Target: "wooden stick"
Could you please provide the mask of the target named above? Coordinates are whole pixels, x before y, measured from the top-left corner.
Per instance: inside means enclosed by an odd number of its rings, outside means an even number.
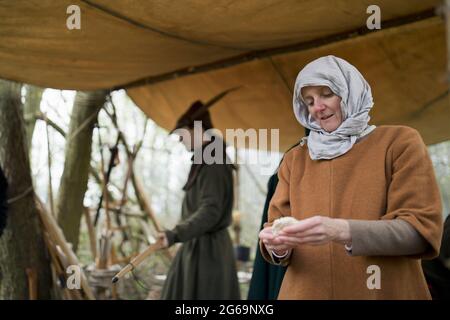
[[[130,228],[130,226],[126,225],[118,227],[112,227],[111,226],[110,231],[114,232],[117,231],[122,231]]]
[[[37,273],[35,269],[33,268],[27,268],[26,271],[28,279],[29,297],[30,300],[37,300],[38,296],[37,293]]]
[[[128,162],[127,160],[128,165],[126,177],[125,178],[123,187],[122,192],[122,198],[119,205],[118,209],[115,213],[116,221],[118,226],[120,227],[122,226],[121,221],[121,217],[120,215],[127,201],[128,196],[127,195],[127,188],[131,175],[133,166],[133,162],[134,158],[129,156],[128,157]],[[122,237],[124,241],[128,240],[128,235],[126,231],[127,230],[122,229]]]
[[[446,25],[445,27],[446,31],[447,52],[447,82],[450,82],[450,0],[445,0],[444,5],[444,13]]]
[[[118,214],[132,218],[146,219],[146,216],[144,215],[139,211],[123,211],[123,210]],[[118,209],[112,208],[111,207],[111,211],[116,212],[118,212]]]
[[[62,288],[63,294],[66,299],[73,300],[73,299],[78,300],[82,300],[82,296],[78,290],[69,290],[66,285],[66,274],[63,266],[61,261],[57,258],[58,253],[55,244],[51,240],[50,236],[47,231],[44,231],[44,240],[47,246],[48,251],[50,255],[52,263],[52,273],[55,273],[54,277],[57,277],[61,281],[60,277],[63,277],[64,282]]]
[[[114,246],[115,245],[111,244],[110,253],[108,261],[108,265],[110,266],[114,264],[117,259],[116,251]]]
[[[48,186],[48,190],[50,206],[50,211],[54,217],[55,216],[56,216],[53,196],[52,181],[52,175],[51,173],[52,161],[49,136],[48,124],[46,124],[46,130],[47,150],[48,171],[48,177],[49,181]],[[46,117],[45,113],[43,117]]]
[[[42,222],[45,228],[48,232],[50,236],[54,243],[59,245],[64,253],[65,253],[69,260],[70,264],[75,265],[80,265],[80,264],[76,256],[72,250],[69,246],[62,231],[51,214],[48,213],[45,207],[41,201],[36,197],[36,200],[38,208],[38,212],[40,216]],[[88,299],[95,300],[95,297],[91,289],[88,284],[86,277],[84,273],[81,268],[81,284],[82,288]]]
[[[114,264],[119,264],[126,263],[126,264],[130,263],[131,260],[139,254],[134,253],[126,257],[121,258],[117,258],[114,262]]]
[[[126,274],[138,266],[145,258],[153,253],[158,250],[162,248],[162,243],[159,241],[151,245],[141,253],[135,257],[132,261],[119,271],[112,279],[112,283],[115,283]]]
[[[144,211],[149,217],[153,224],[157,232],[162,232],[162,229],[157,220],[154,214],[149,201],[146,196],[141,180],[132,171],[132,180],[138,201],[141,207]],[[164,249],[162,253],[169,261],[174,258],[172,254],[168,249]]]
[[[93,261],[95,261],[97,256],[96,236],[94,227],[92,223],[90,212],[88,208],[84,207],[84,213],[86,221],[86,223],[88,231],[90,245]]]
[[[133,173],[132,174],[132,180],[136,193],[137,198],[139,203],[144,211],[149,217],[158,232],[162,232],[162,229],[159,223],[156,218],[149,201],[147,197],[146,196],[143,185],[139,177]]]
[[[105,210],[108,230],[110,227],[110,221],[108,209],[109,209],[108,196],[107,190],[110,177],[112,170],[115,166],[115,162],[118,152],[118,145],[120,141],[120,135],[118,135],[117,140],[114,146],[110,149],[111,151],[110,157],[108,165],[107,172],[104,171],[104,162],[102,149],[100,147],[101,155],[101,169],[103,176],[103,191],[99,201],[97,212],[94,220],[94,224],[96,227],[99,217],[100,211],[102,204],[103,198],[105,198],[106,205]],[[99,130],[99,140],[101,144],[100,132]]]
[[[379,32],[378,30],[369,30],[365,25],[355,29],[342,32],[335,34],[329,35],[304,42],[292,44],[286,46],[249,51],[238,55],[200,65],[184,67],[180,69],[172,71],[162,74],[145,77],[140,79],[114,86],[111,91],[123,89],[129,89],[175,79],[199,73],[204,73],[212,71],[231,67],[239,64],[283,54],[294,52],[304,51],[329,44],[338,42],[353,38],[364,36],[368,33]],[[383,22],[383,27],[381,31],[419,21],[431,18],[435,16],[434,7],[420,12],[416,12],[410,15],[391,19]]]
[[[107,269],[108,263],[110,259],[112,236],[112,231],[107,229],[105,229],[101,236],[99,240],[100,245],[99,246],[99,252],[96,266],[98,270],[99,269]]]
[[[48,118],[47,114],[44,115],[43,113],[39,111],[34,116],[35,119],[37,119],[45,121],[47,125],[51,126],[51,127],[59,133],[62,137],[66,137],[66,132],[52,120]],[[26,117],[25,121],[29,121],[33,120],[34,122],[34,119],[32,119],[33,115]]]
[[[67,270],[67,269],[70,265],[67,255],[65,254],[59,245],[55,245],[56,250],[56,254],[58,258],[58,259],[61,263],[62,268],[65,270]]]
[[[139,205],[145,212],[149,217],[153,224],[157,232],[162,232],[162,229],[155,216],[151,207],[150,201],[147,199],[142,182],[140,180],[134,173],[132,164],[130,167],[132,183],[134,188],[136,197]],[[132,152],[126,140],[125,136],[122,132],[117,122],[117,118],[115,115],[115,106],[111,98],[110,101],[114,111],[113,115],[109,113],[106,109],[104,109],[107,114],[110,118],[119,133],[120,138],[128,156],[128,158],[132,160],[131,163],[132,163],[141,147],[143,142],[144,137],[141,140],[138,144],[134,152]],[[168,250],[163,250],[163,254],[169,261],[173,258],[172,253]],[[144,129],[144,136],[146,131]]]
[[[151,207],[150,203],[146,197],[143,185],[139,178],[134,174],[133,166],[131,164],[130,169],[132,182],[135,190],[138,202],[141,207],[147,214],[151,220],[155,227],[158,232],[163,231],[156,219]],[[110,101],[114,111],[114,114],[110,114],[109,112],[106,112],[112,121],[118,132],[118,137],[120,138],[129,158],[129,159],[133,160],[136,156],[138,151],[139,151],[140,147],[136,148],[136,153],[133,153],[128,144],[125,136],[122,131],[121,131],[117,122],[117,118],[115,115],[115,105],[110,98]]]
[[[140,224],[143,234],[145,237],[147,243],[150,244],[154,242],[155,240],[154,236],[152,234],[151,229],[147,221],[142,221]]]
[[[54,288],[54,294],[58,294],[55,297],[55,299],[59,300],[63,299],[64,300],[70,300],[71,298],[72,297],[68,296],[68,292],[59,286],[57,286],[59,279],[59,277],[55,267],[54,263],[51,263],[50,265],[52,278],[52,282],[54,285],[53,290]]]
[[[111,297],[113,300],[117,300],[119,297],[117,290],[116,284],[113,283],[111,289]]]

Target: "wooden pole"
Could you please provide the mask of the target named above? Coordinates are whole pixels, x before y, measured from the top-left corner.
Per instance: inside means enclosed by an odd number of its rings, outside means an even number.
[[[113,283],[115,283],[126,274],[135,268],[147,257],[156,251],[160,249],[162,249],[162,243],[163,242],[159,241],[147,247],[143,252],[138,255],[128,264],[123,268],[113,277],[112,282]]]
[[[28,279],[29,297],[30,300],[37,300],[38,297],[37,292],[37,273],[35,269],[31,268],[27,268],[26,271]]]
[[[329,35],[321,38],[299,43],[289,45],[281,47],[258,50],[243,53],[232,57],[200,65],[187,67],[166,73],[147,77],[115,86],[110,90],[129,89],[149,85],[164,81],[176,79],[194,74],[207,72],[231,67],[239,64],[293,52],[304,51],[314,48],[341,41],[366,35],[366,34],[380,31],[376,30],[369,30],[365,25],[355,29],[346,31],[336,34]],[[412,14],[408,16],[391,19],[383,22],[383,27],[381,31],[420,21],[434,17],[435,13],[433,8],[424,11]]]
[[[96,236],[94,226],[93,226],[89,208],[84,207],[84,210],[85,218],[89,237],[90,245],[93,261],[95,261],[97,256]]]
[[[48,172],[48,177],[49,181],[48,188],[48,192],[50,207],[50,211],[54,217],[55,215],[56,217],[54,202],[53,196],[52,181],[52,176],[51,172],[52,162],[50,146],[50,141],[49,134],[48,125],[46,122],[46,134],[47,142]],[[46,117],[45,113],[43,117]]]
[[[56,247],[56,245],[52,242],[48,231],[44,231],[44,239],[46,243],[47,247],[52,263],[52,270],[55,274],[55,275],[60,281],[64,280],[63,287],[59,288],[63,290],[64,298],[71,300],[75,299],[76,300],[82,300],[82,296],[78,290],[69,290],[66,285],[67,278],[62,263],[58,257],[58,253]]]
[[[100,130],[98,132],[98,137],[100,146],[101,160],[101,170],[103,177],[103,191],[100,197],[98,208],[95,217],[94,222],[94,226],[96,226],[98,221],[100,212],[102,205],[103,198],[105,198],[106,203],[105,210],[107,229],[111,227],[109,214],[108,209],[108,191],[107,186],[108,188],[109,179],[113,166],[114,168],[115,159],[117,152],[117,148],[119,141],[119,136],[117,137],[117,141],[115,145],[111,150],[110,160],[108,167],[107,172],[105,172],[104,167],[104,160],[102,148],[102,144]]]
[[[127,201],[127,189],[128,183],[130,179],[132,171],[133,165],[133,160],[135,160],[131,157],[128,157],[127,165],[128,163],[127,173],[124,182],[122,190],[122,198],[120,202],[119,207],[118,214],[120,214],[123,208]]]
[[[446,33],[447,51],[447,81],[450,85],[450,0],[445,0],[444,5],[444,12],[446,24]]]
[[[132,180],[138,201],[144,211],[148,216],[154,225],[156,231],[161,232],[162,232],[162,229],[159,223],[156,218],[149,201],[145,193],[143,185],[140,178],[132,172]]]
[[[128,198],[127,191],[128,183],[131,177],[132,170],[134,157],[132,157],[128,156],[127,163],[128,164],[126,177],[125,178],[122,191],[122,198],[119,204],[118,210],[115,212],[118,226],[120,227],[121,225],[120,215],[126,203]],[[124,229],[123,229],[122,234],[124,240],[128,240],[128,236]]]
[[[81,266],[75,254],[69,246],[62,231],[51,214],[49,214],[42,202],[36,197],[36,200],[39,214],[42,222],[45,228],[49,234],[53,242],[61,247],[62,250],[67,257],[70,264]],[[95,297],[91,289],[88,284],[86,277],[84,273],[81,268],[81,286],[85,294],[88,299],[95,300]]]
[[[96,268],[99,269],[107,269],[108,263],[109,258],[110,260],[111,246],[111,240],[112,234],[111,230],[105,229],[104,230],[101,235],[99,241],[99,250],[96,263]]]

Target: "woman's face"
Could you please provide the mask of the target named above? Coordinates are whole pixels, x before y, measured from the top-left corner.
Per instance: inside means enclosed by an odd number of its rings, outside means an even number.
[[[308,86],[301,89],[301,94],[308,108],[308,110],[312,117],[320,126],[324,131],[331,132],[338,128],[342,122],[342,114],[340,104],[341,98],[333,93],[329,87],[325,86]]]

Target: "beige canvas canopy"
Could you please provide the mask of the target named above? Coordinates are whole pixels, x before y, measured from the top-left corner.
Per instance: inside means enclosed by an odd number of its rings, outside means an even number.
[[[85,90],[125,88],[132,99],[148,116],[167,129],[172,128],[177,119],[195,99],[207,100],[227,88],[242,86],[239,90],[230,94],[211,109],[213,123],[221,130],[228,128],[280,128],[280,149],[286,149],[303,135],[303,128],[296,122],[292,110],[292,88],[298,71],[308,62],[320,56],[334,54],[347,60],[356,66],[371,84],[375,102],[371,115],[374,124],[403,124],[418,128],[428,145],[450,139],[450,119],[446,65],[446,36],[444,19],[435,14],[435,8],[442,2],[425,0],[390,0],[376,1],[381,10],[381,30],[367,30],[366,21],[370,14],[365,11],[372,1],[340,0],[265,0],[231,1],[219,0],[151,1],[129,0],[114,1],[104,0],[48,0],[30,1],[0,1],[0,77],[46,87]],[[81,10],[81,30],[69,30],[66,26],[69,5],[77,5]]]

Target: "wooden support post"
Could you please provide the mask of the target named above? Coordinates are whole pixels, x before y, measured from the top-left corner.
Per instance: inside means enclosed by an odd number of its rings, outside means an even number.
[[[50,237],[55,244],[60,246],[62,250],[67,257],[70,264],[79,266],[80,264],[75,254],[69,246],[62,231],[56,222],[53,216],[48,212],[43,204],[40,200],[36,198],[37,205],[39,214],[42,222]],[[89,286],[84,272],[81,272],[81,286],[85,294],[88,299],[95,300],[95,296],[94,296],[90,287]]]
[[[446,25],[446,33],[447,53],[447,81],[449,85],[450,83],[450,0],[445,0],[444,5],[444,13]]]
[[[35,269],[31,268],[27,268],[26,271],[28,279],[29,297],[30,300],[36,300],[38,299],[37,292],[37,281],[38,281],[37,277],[37,273]]]
[[[96,259],[97,255],[96,236],[95,229],[92,223],[92,221],[89,208],[84,207],[84,210],[85,218],[89,237],[91,252],[93,260],[94,262]]]
[[[111,251],[111,239],[112,235],[110,230],[105,229],[100,237],[99,242],[99,250],[96,263],[96,268],[99,269],[107,269]]]
[[[68,290],[66,283],[66,275],[64,267],[58,257],[57,247],[51,240],[49,233],[46,230],[44,234],[44,238],[51,260],[52,271],[55,277],[54,281],[64,281],[64,282],[60,288],[63,292],[64,298],[70,300],[81,300],[83,299],[79,291],[80,290]]]
[[[52,161],[49,136],[49,132],[48,128],[49,126],[46,122],[46,130],[47,150],[48,170],[48,180],[49,178],[48,185],[48,194],[50,207],[50,211],[55,218],[56,216],[54,201],[53,197],[52,180],[51,168],[52,166]],[[46,115],[43,116],[46,117]]]

